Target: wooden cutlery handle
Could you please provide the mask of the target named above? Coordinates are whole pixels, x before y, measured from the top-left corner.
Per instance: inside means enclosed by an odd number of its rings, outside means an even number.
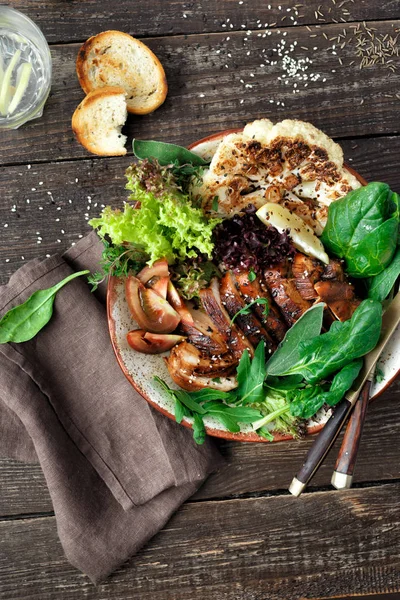
[[[305,488],[307,484],[314,474],[330,449],[342,427],[353,405],[348,400],[344,398],[335,408],[330,418],[326,423],[324,427],[315,440],[308,453],[305,462],[297,475],[292,481],[289,490],[294,496],[299,496]]]
[[[338,489],[351,488],[352,479],[364,423],[370,394],[371,381],[367,381],[364,386],[356,403],[353,411],[350,417],[339,453],[332,478],[332,485]]]

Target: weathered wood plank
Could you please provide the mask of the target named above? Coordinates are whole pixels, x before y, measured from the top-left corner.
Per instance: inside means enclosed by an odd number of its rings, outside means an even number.
[[[155,38],[146,41],[164,63],[169,83],[169,94],[165,103],[153,114],[143,117],[129,117],[126,130],[129,137],[150,138],[185,143],[223,129],[241,126],[250,119],[267,116],[274,120],[291,117],[309,120],[332,136],[349,137],[364,135],[397,133],[399,129],[397,91],[400,87],[400,71],[392,73],[385,65],[379,64],[361,69],[352,27],[346,26],[346,46],[340,49],[336,38],[343,33],[344,24],[310,28],[298,27],[249,33],[212,34]],[[74,64],[79,46],[75,44],[53,46],[54,72],[53,88],[42,118],[32,122],[17,130],[3,132],[0,153],[0,165],[29,162],[88,157],[88,153],[74,139],[70,126],[71,115],[83,96],[76,77]],[[376,35],[394,35],[400,21],[372,22]],[[400,56],[390,58],[395,66],[400,66]]]
[[[51,43],[75,41],[81,41],[103,30],[118,29],[136,36],[149,36],[220,32],[244,29],[257,29],[260,23],[264,28],[266,23],[276,27],[313,24],[324,24],[333,22],[390,19],[398,18],[398,6],[395,0],[384,0],[378,4],[364,0],[322,3],[318,0],[310,0],[302,4],[289,0],[270,1],[270,5],[263,0],[223,0],[217,3],[213,0],[203,0],[192,2],[154,0],[150,3],[143,0],[123,0],[110,6],[105,0],[98,1],[88,0],[70,0],[66,5],[55,0],[49,0],[33,4],[28,0],[13,0],[11,4],[35,20]]]
[[[353,594],[400,592],[400,507],[398,500],[400,484],[339,492],[305,494],[300,500],[289,496],[185,504],[162,531],[135,557],[106,583],[95,588],[64,559],[57,537],[54,518],[0,522],[0,537],[2,541],[0,598],[5,600],[34,598],[47,599],[87,599],[196,600],[249,600],[253,598],[267,598],[271,600],[332,597]]]
[[[97,216],[101,209],[101,203],[119,205],[126,197],[124,172],[131,160],[130,156],[120,158],[92,159],[45,164],[33,164],[30,169],[25,166],[10,166],[0,170],[0,284],[5,283],[10,275],[26,260],[65,250],[89,230],[85,215]],[[351,139],[341,141],[347,162],[369,180],[385,181],[395,190],[400,190],[400,172],[398,168],[398,158],[400,154],[400,137],[383,137],[370,139]],[[185,142],[194,141],[194,136],[187,135]]]
[[[256,493],[275,493],[280,490],[286,490],[292,478],[297,471],[314,438],[308,438],[299,442],[284,442],[270,445],[224,442],[220,443],[221,450],[227,459],[227,464],[224,469],[210,477],[194,497],[196,499],[225,498],[243,494]],[[370,407],[365,426],[355,473],[355,483],[378,482],[400,479],[400,450],[398,442],[400,431],[400,421],[398,417],[398,406],[400,398],[400,381],[397,381],[385,395]],[[39,465],[26,465],[13,461],[2,459],[0,463],[0,517],[34,513],[48,512],[52,510],[50,498]],[[310,491],[320,486],[329,486],[337,453],[341,443],[341,437],[332,451],[310,484]]]

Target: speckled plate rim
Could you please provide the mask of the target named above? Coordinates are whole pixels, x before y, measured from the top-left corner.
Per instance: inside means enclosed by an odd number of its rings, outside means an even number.
[[[125,364],[121,350],[118,344],[118,339],[115,320],[113,316],[114,308],[118,300],[118,295],[117,288],[122,279],[116,277],[110,276],[108,280],[107,293],[107,315],[109,331],[112,345],[118,363],[124,375],[136,391],[155,409],[175,422],[174,414],[158,404],[141,385],[137,382],[132,374]],[[232,433],[226,430],[206,426],[206,433],[211,436],[228,440],[244,442],[253,442],[268,443],[269,441],[257,435],[257,432],[246,432]],[[219,139],[233,133],[240,133],[244,128],[237,128],[215,133],[208,136],[189,145],[188,148],[192,150],[199,146]],[[400,373],[400,368],[371,399],[374,400],[378,397],[390,386]],[[323,428],[328,416],[326,416],[322,422],[307,427],[307,435],[311,435],[318,432]],[[273,442],[293,440],[292,436],[274,432],[274,437]],[[351,167],[345,164],[346,169],[356,177],[362,185],[366,185],[367,181]],[[181,424],[191,430],[192,427],[191,423],[184,419]]]

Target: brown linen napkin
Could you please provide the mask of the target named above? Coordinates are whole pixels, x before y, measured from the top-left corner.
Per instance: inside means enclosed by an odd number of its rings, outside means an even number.
[[[60,539],[69,560],[97,583],[140,548],[168,519],[181,503],[194,492],[208,474],[221,465],[221,458],[210,440],[200,447],[195,445],[189,431],[156,412],[134,390],[124,377],[116,361],[111,347],[103,305],[90,291],[83,278],[74,280],[57,294],[52,320],[33,340],[20,344],[0,345],[0,397],[7,409],[1,411],[0,450],[11,449],[14,455],[32,455],[32,448],[21,434],[23,424],[31,439],[48,484],[54,507]],[[7,285],[0,288],[0,315],[25,300],[37,289],[50,287],[75,270],[83,268],[95,269],[101,248],[95,234],[91,234],[62,257],[56,256],[43,261],[31,261],[14,274]],[[13,431],[19,434],[21,447],[9,443]]]

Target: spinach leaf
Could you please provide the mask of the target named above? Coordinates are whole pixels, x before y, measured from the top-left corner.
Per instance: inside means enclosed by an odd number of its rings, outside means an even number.
[[[398,247],[396,252],[392,261],[386,269],[379,274],[367,281],[368,291],[368,297],[381,302],[388,296],[396,281],[400,274],[400,248]]]
[[[379,339],[382,322],[382,307],[380,303],[374,300],[366,299],[358,306],[350,320],[343,322],[334,322],[329,331],[310,340],[300,342],[300,358],[279,375],[301,374],[308,383],[315,383],[334,373],[353,360],[366,354],[375,347]]]
[[[318,385],[314,387],[311,386],[292,392],[291,397],[290,407],[289,409],[291,414],[296,417],[307,419],[314,415],[322,406],[324,402],[323,397],[323,392],[327,390],[327,386]]]
[[[4,315],[0,321],[0,344],[11,342],[19,343],[27,341],[35,337],[40,330],[50,321],[53,311],[53,307],[56,294],[62,287],[75,278],[89,273],[88,269],[70,275],[60,282],[48,289],[35,291],[24,303],[11,309]]]
[[[295,364],[299,361],[299,343],[319,335],[322,325],[323,313],[325,305],[322,302],[313,306],[304,313],[300,318],[288,331],[276,351],[269,360],[266,365],[266,369],[268,376],[273,375],[283,375]]]
[[[392,217],[383,223],[373,231],[364,237],[362,241],[355,246],[350,247],[346,255],[346,269],[349,275],[358,278],[363,278],[376,275],[382,272],[390,263],[396,250],[398,230],[398,217]]]
[[[303,380],[302,375],[292,375],[285,377],[267,376],[265,383],[265,388],[268,390],[273,390],[279,392],[286,392],[293,389],[297,389]]]
[[[262,340],[256,348],[253,360],[251,362],[248,350],[246,348],[242,355],[237,368],[237,375],[238,387],[236,392],[241,404],[243,405],[251,403],[256,403],[262,400],[263,396],[263,386],[266,373],[265,366],[265,346]]]
[[[326,403],[332,406],[336,405],[350,388],[360,371],[363,363],[363,359],[357,359],[342,368],[335,376],[329,388],[326,384],[294,390],[289,393],[290,407],[291,414],[300,418],[307,419],[311,417]]]
[[[345,259],[347,272],[354,277],[362,278],[379,274],[391,262],[396,246],[399,222],[398,209],[395,195],[391,193],[389,186],[384,183],[373,182],[361,188],[352,191],[343,198],[331,203],[328,210],[328,220],[321,237],[321,241],[330,253]]]
[[[180,165],[189,164],[196,166],[205,166],[209,164],[199,156],[185,148],[178,145],[156,141],[148,141],[133,139],[132,146],[134,155],[139,159],[154,158],[158,160],[159,164],[163,166],[175,163]]]
[[[394,212],[392,216],[397,216],[398,220],[400,217],[400,195],[394,192],[393,191],[391,199],[395,206],[395,208]]]
[[[350,388],[357,377],[358,376],[363,365],[363,360],[359,358],[344,366],[334,377],[329,391],[323,394],[323,401],[331,406],[336,405]]]

